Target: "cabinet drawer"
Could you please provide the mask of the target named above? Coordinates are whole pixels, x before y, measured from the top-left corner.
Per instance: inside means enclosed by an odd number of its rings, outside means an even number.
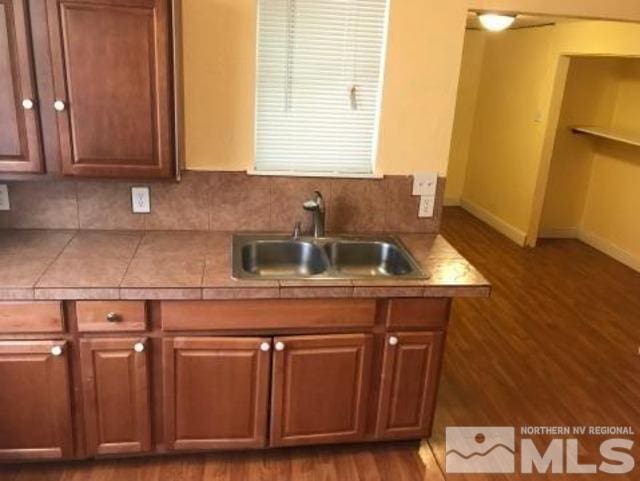
[[[387,327],[393,329],[439,329],[444,328],[447,324],[449,315],[451,300],[448,298],[435,298],[431,299],[395,299],[391,300],[387,317]]]
[[[164,301],[161,308],[162,328],[168,331],[201,330],[279,329],[294,328],[319,328],[336,327],[345,328],[373,326],[375,321],[376,301],[371,299],[315,299],[295,300],[286,300],[199,301]]]
[[[143,331],[146,329],[146,310],[144,301],[80,301],[76,303],[76,308],[78,328],[79,332],[113,332],[124,331],[128,332]]]
[[[0,302],[0,333],[54,333],[63,331],[63,322],[62,311],[60,302],[27,302]]]

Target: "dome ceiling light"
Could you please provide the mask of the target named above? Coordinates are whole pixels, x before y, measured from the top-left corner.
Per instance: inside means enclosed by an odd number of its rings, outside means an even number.
[[[499,14],[491,13],[478,13],[479,20],[482,26],[487,30],[494,32],[498,32],[503,31],[507,29],[512,26],[516,18],[516,15]]]

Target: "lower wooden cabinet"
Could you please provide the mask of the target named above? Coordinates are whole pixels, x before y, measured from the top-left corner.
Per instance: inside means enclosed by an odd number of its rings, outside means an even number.
[[[381,387],[376,428],[376,438],[383,439],[419,438],[430,435],[434,407],[444,339],[443,332],[408,332],[387,335],[384,352]]]
[[[354,334],[350,335],[324,335],[275,338],[273,362],[270,445],[277,446],[329,443],[361,440],[364,436],[372,360],[372,334]]]
[[[72,432],[69,378],[68,350],[64,341],[45,340],[47,341],[0,341],[0,460],[62,459],[70,458],[74,455]]]
[[[362,316],[340,334],[330,332],[341,311],[334,304],[316,331],[312,322],[303,330],[296,326],[314,317],[319,302],[295,304],[297,309],[310,309],[298,318],[286,318],[286,328],[266,327],[255,336],[255,317],[274,323],[280,311],[261,313],[269,304],[251,304],[248,313],[242,313],[241,304],[219,305],[210,301],[194,325],[192,314],[197,304],[186,310],[187,327],[180,325],[180,305],[164,304],[158,316],[142,302],[80,301],[66,307],[57,302],[0,302],[0,462],[66,459],[173,451],[205,451],[421,438],[430,436],[450,300],[395,300],[359,306]],[[198,330],[212,328],[210,313],[217,313],[221,336],[200,335]],[[223,334],[238,320],[254,323],[236,330],[232,336]],[[19,334],[28,337],[43,336],[49,340],[14,340]],[[75,306],[75,316],[65,320],[62,315]],[[107,317],[119,318],[117,327]],[[247,331],[251,338],[236,334]],[[235,321],[225,318],[230,312]]]
[[[88,455],[105,455],[148,452],[151,444],[148,358],[146,341],[136,338],[115,338],[113,339],[84,339],[80,341],[81,363],[85,413],[85,428],[87,444]]]
[[[266,446],[271,338],[216,337],[190,338],[165,338],[163,348],[164,411],[164,431],[167,448],[175,450],[197,450],[225,448],[257,448]]]

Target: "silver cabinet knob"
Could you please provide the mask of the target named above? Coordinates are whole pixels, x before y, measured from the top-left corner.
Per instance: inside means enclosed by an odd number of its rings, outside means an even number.
[[[261,351],[266,352],[270,351],[271,347],[271,344],[268,342],[263,342],[262,344],[261,342],[260,349]]]
[[[25,110],[31,110],[34,108],[35,104],[33,100],[27,98],[22,100],[22,105]]]
[[[393,346],[397,345],[399,341],[397,337],[395,336],[390,336],[388,340],[389,345]]]
[[[106,320],[109,322],[119,322],[121,319],[120,315],[114,312],[111,312],[106,315]]]
[[[138,342],[134,344],[134,351],[138,353],[141,353],[145,351],[145,344],[142,342]]]
[[[66,105],[64,101],[60,100],[56,100],[53,105],[55,110],[59,112],[61,112],[65,110],[66,109]]]
[[[282,351],[285,349],[285,345],[283,342],[277,341],[275,345],[275,350],[278,351]]]
[[[51,349],[51,355],[55,357],[58,357],[62,355],[63,351],[62,346],[56,345],[58,346],[53,346]]]

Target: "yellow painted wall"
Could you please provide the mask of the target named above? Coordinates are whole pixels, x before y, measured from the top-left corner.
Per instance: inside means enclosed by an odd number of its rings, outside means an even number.
[[[539,121],[547,71],[550,67],[549,61],[552,27],[537,28],[508,31],[498,35],[486,35],[482,72],[470,146],[467,172],[462,199],[523,231],[526,224],[533,192],[536,169],[539,162],[539,148],[545,132],[543,123]]]
[[[392,0],[382,108],[377,170],[382,173],[412,173],[419,170],[438,170],[442,175],[446,173],[466,12],[465,2],[443,2],[434,14],[429,1],[418,2]],[[252,168],[254,153],[255,46],[256,0],[183,0],[184,98],[185,148],[186,168],[196,170],[246,170]]]
[[[562,219],[576,214],[582,201],[579,196],[571,201],[574,205],[564,205],[565,211],[548,212],[542,216],[546,188],[549,187],[552,196],[561,194],[563,186],[547,182],[553,158],[562,97],[557,90],[564,91],[564,76],[567,55],[640,55],[640,25],[632,23],[589,21],[563,23],[550,27],[510,31],[499,34],[486,34],[482,72],[468,158],[468,162],[462,200],[522,237],[527,236],[530,245],[536,241],[541,216],[547,220],[557,214],[555,220],[541,227],[561,226]],[[456,172],[457,166],[449,165],[450,172]],[[459,146],[452,146],[452,152],[456,153]],[[451,156],[451,163],[456,162],[457,156]],[[559,149],[563,148],[561,138]]]
[[[621,66],[619,59],[605,59],[598,57],[574,57],[571,61],[550,169],[540,228],[541,235],[553,237],[577,231],[581,224],[593,166],[593,143],[591,137],[573,134],[571,127],[579,125],[610,125],[613,117],[618,87],[616,80]]]
[[[595,238],[596,242],[605,243],[640,271],[640,148],[606,141],[594,141],[593,168],[582,221],[581,229],[587,238]],[[610,126],[640,133],[640,59],[622,61],[618,79],[617,96]]]
[[[583,234],[599,243],[613,255],[618,254],[624,262],[640,270],[640,222],[638,222],[638,214],[640,207],[640,162],[638,158],[637,148],[628,148],[610,145],[598,149],[593,161],[594,165],[581,228]]]
[[[549,174],[540,229],[541,235],[551,237],[571,235],[582,239],[634,267],[640,268],[640,224],[637,220],[640,207],[640,148],[628,146],[583,135],[575,135],[569,127],[578,125],[591,125],[616,128],[640,134],[640,59],[623,59],[619,57],[595,56],[571,57]]]
[[[640,6],[636,0],[618,0],[611,2],[596,0],[444,0],[392,0],[391,16],[379,151],[379,171],[386,173],[409,173],[419,170],[437,170],[444,174],[447,166],[467,8],[497,9],[544,14],[576,15],[640,20]],[[183,77],[186,168],[204,170],[244,170],[251,167],[253,159],[255,56],[255,0],[182,0]]]
[[[534,245],[538,235],[549,171],[555,143],[557,118],[555,114],[563,98],[556,96],[557,91],[565,89],[560,81],[565,73],[562,68],[567,55],[601,55],[634,56],[640,55],[640,24],[633,23],[586,21],[582,22],[565,23],[554,28],[552,60],[552,68],[546,80],[547,89],[545,110],[548,114],[545,139],[541,147],[540,157],[530,211],[527,232],[530,245]],[[640,11],[640,3],[635,4]]]
[[[459,204],[463,192],[467,169],[473,125],[478,99],[484,53],[484,47],[486,35],[483,31],[468,30],[465,35],[460,77],[458,88],[456,107],[445,193],[445,202],[454,205]]]
[[[184,136],[186,168],[196,170],[244,170],[250,167],[254,154],[255,42],[255,0],[182,0],[183,33],[182,38],[183,62],[184,117]]]

